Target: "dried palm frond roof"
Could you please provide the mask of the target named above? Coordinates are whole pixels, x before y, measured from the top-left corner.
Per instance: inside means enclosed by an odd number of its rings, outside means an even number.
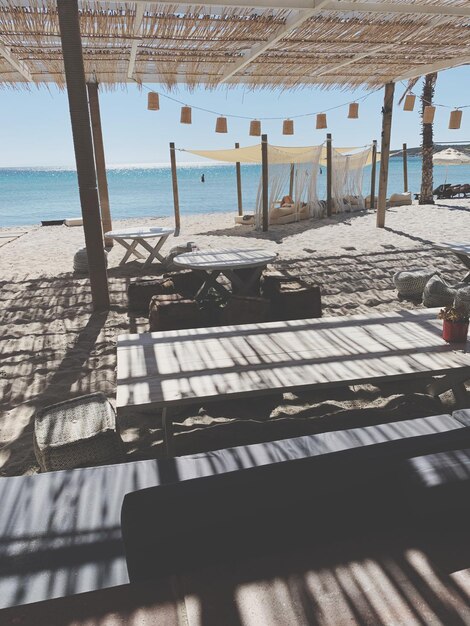
[[[154,3],[138,0],[134,2],[79,2],[84,61],[87,79],[110,85],[136,81],[140,83],[161,83],[170,87],[180,82],[193,86],[201,84],[213,88],[221,84],[245,84],[254,88],[262,86],[288,88],[310,85],[355,87],[360,86],[375,87],[388,82],[406,79],[470,62],[470,0],[251,0],[220,0],[209,0],[205,5]],[[46,0],[0,0],[0,83],[12,85],[29,82],[65,84],[56,2]]]

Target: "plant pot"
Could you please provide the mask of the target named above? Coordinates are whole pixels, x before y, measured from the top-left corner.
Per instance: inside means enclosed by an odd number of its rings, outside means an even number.
[[[467,341],[467,337],[469,324],[468,322],[451,322],[447,320],[443,320],[443,332],[442,336],[445,341],[452,343],[463,343]]]

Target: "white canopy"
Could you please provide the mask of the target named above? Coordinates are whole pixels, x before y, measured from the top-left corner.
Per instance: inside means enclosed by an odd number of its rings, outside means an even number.
[[[464,153],[452,148],[448,148],[433,155],[433,165],[463,165],[470,164],[470,157]]]
[[[320,165],[326,165],[326,147],[316,146],[291,147],[285,146],[276,146],[268,144],[268,163],[272,164],[311,163],[317,161],[318,157],[318,149],[322,148],[320,160]],[[261,143],[253,145],[239,148],[214,150],[184,150],[192,154],[213,160],[234,163],[238,162],[243,163],[261,163]],[[351,154],[359,151],[363,151],[364,147],[352,147],[338,148],[334,147],[336,151],[342,154]],[[369,151],[369,156],[366,165],[371,163],[371,151]],[[380,155],[377,155],[377,160],[379,160]]]

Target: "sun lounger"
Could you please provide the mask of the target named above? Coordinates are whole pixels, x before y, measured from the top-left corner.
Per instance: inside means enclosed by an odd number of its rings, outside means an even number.
[[[450,184],[443,184],[434,189],[433,194],[437,196],[437,199],[450,199],[460,197],[467,197],[470,193],[470,184],[458,184],[454,185]]]

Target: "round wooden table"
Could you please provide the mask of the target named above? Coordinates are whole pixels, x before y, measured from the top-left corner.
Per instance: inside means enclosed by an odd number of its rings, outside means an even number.
[[[208,250],[185,253],[177,256],[173,259],[174,264],[182,268],[186,268],[205,273],[205,281],[196,295],[197,300],[203,299],[212,287],[225,297],[230,294],[226,287],[217,281],[218,276],[222,274],[230,280],[232,285],[232,291],[240,295],[259,295],[259,282],[262,272],[266,265],[276,259],[278,254],[258,249],[222,249],[220,250]]]
[[[117,229],[105,233],[105,237],[113,239],[123,246],[127,250],[124,256],[120,261],[119,265],[126,263],[130,256],[133,255],[140,259],[146,259],[142,269],[147,268],[155,258],[162,263],[165,259],[159,252],[161,248],[169,236],[174,233],[174,229],[163,227],[151,227],[145,228],[135,227],[131,227],[126,229]],[[139,245],[147,251],[147,257],[135,248]],[[153,246],[148,240],[157,238],[157,242]]]

